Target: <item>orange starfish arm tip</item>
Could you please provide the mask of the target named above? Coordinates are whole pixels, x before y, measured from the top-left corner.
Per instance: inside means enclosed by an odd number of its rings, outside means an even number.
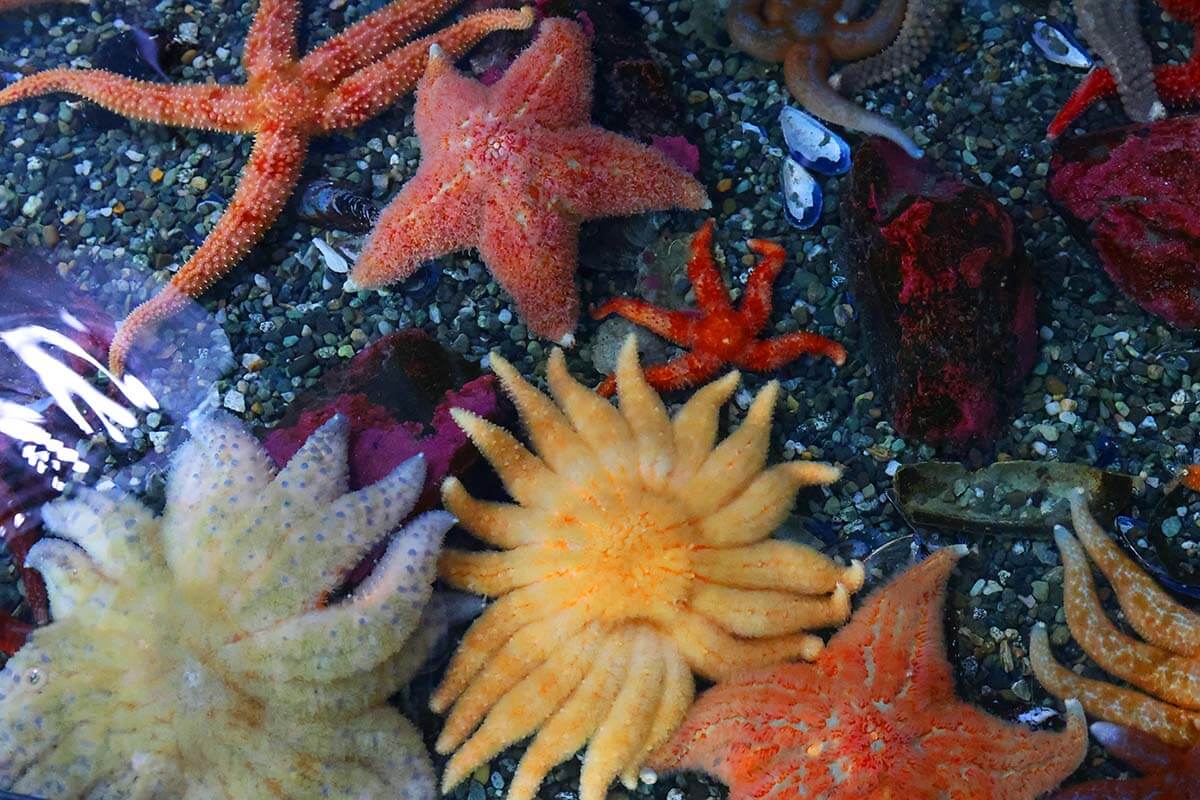
[[[1181,477],[1182,483],[1188,488],[1193,491],[1200,492],[1200,464],[1196,464],[1188,467],[1183,470]]]

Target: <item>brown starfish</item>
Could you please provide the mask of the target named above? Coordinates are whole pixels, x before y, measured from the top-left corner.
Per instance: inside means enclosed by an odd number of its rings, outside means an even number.
[[[838,92],[853,93],[872,85],[894,79],[920,64],[929,51],[934,36],[948,9],[948,0],[882,0],[875,12],[864,20],[855,20],[863,0],[733,0],[727,18],[727,28],[736,47],[761,60],[783,63],[785,80],[792,95],[812,114],[849,129],[890,138],[916,158],[922,155],[921,149],[899,127],[882,116],[858,106]],[[831,79],[828,74],[833,61],[856,61]]]
[[[255,135],[255,144],[229,207],[207,239],[155,297],[134,309],[114,336],[109,357],[112,372],[122,374],[126,355],[139,333],[181,309],[187,300],[203,293],[232,269],[276,220],[296,185],[311,137],[357,127],[413,88],[425,69],[431,45],[436,44],[455,59],[488,34],[496,30],[529,28],[533,21],[532,11],[493,10],[475,14],[430,36],[400,46],[416,32],[449,11],[460,0],[394,0],[298,60],[295,29],[299,10],[298,0],[262,0],[248,34],[243,59],[248,81],[243,85],[164,85],[135,80],[102,70],[53,69],[31,75],[0,91],[0,105],[56,91],[72,92],[128,118],[168,125]]]

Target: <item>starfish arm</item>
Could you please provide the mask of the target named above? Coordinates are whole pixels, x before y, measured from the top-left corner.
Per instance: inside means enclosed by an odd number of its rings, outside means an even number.
[[[744,637],[770,637],[839,626],[849,618],[851,612],[850,595],[841,583],[830,596],[798,596],[785,591],[736,589],[712,584],[701,584],[691,599],[693,609],[719,625],[729,633]]]
[[[311,51],[299,62],[302,74],[306,80],[328,86],[340,81],[356,71],[372,63],[410,39],[417,32],[442,16],[457,4],[460,0],[392,0],[392,2],[373,12]]]
[[[1105,720],[1140,729],[1173,746],[1189,747],[1200,741],[1200,714],[1155,699],[1136,691],[1100,681],[1082,677],[1057,663],[1051,654],[1045,625],[1040,624],[1033,629],[1030,640],[1030,661],[1035,675],[1046,690],[1057,697],[1078,699],[1088,713]]]
[[[474,499],[457,478],[451,477],[444,481],[441,489],[444,507],[459,520],[459,524],[477,538],[486,543],[500,548],[509,549],[538,541],[537,533],[541,527],[541,511],[534,509],[528,509],[514,504]]]
[[[643,710],[656,704],[661,694],[665,668],[662,651],[672,646],[650,627],[635,626],[631,636],[629,666],[620,690],[592,737],[581,770],[579,800],[605,800],[610,784],[621,772],[628,761],[639,753],[649,734],[653,718]]]
[[[733,0],[727,13],[726,26],[732,41],[737,48],[759,60],[777,63],[783,61],[786,53],[794,41],[783,26],[766,22],[761,13],[762,0]]]
[[[1161,99],[1173,108],[1190,109],[1200,106],[1200,32],[1193,42],[1193,56],[1186,63],[1158,66],[1154,71],[1156,86]],[[1078,86],[1047,128],[1047,136],[1052,139],[1062,135],[1093,103],[1117,93],[1117,85],[1111,72],[1105,68],[1099,67],[1092,70]]]
[[[661,491],[673,467],[675,444],[671,422],[662,398],[648,382],[639,365],[635,337],[628,336],[619,353],[616,368],[616,377],[619,408],[633,434],[631,442],[636,451],[636,460],[643,483],[652,491]]]
[[[648,383],[658,391],[673,391],[693,386],[714,376],[726,363],[716,356],[693,352],[682,355],[664,362],[646,367],[644,374]],[[597,393],[608,398],[615,392],[615,379],[609,376],[597,388]],[[677,479],[673,475],[672,482]]]
[[[719,380],[706,384],[696,391],[676,413],[672,421],[677,448],[675,468],[671,477],[673,493],[678,493],[681,487],[686,485],[702,464],[716,443],[722,408],[732,395],[740,382],[740,374],[735,371],[727,374]]]
[[[792,332],[778,337],[752,342],[745,353],[735,363],[741,368],[759,372],[767,372],[779,369],[805,354],[809,354],[828,357],[838,366],[844,364],[847,356],[845,349],[841,344],[821,335],[805,332]]]
[[[727,549],[701,549],[693,552],[693,569],[706,580],[727,586],[751,589],[772,589],[785,588],[791,592],[808,595],[827,594],[833,592],[838,584],[843,584],[852,593],[863,587],[865,572],[862,563],[854,560],[849,567],[842,567],[827,556],[810,547],[780,540],[769,539],[752,545]]]
[[[1069,126],[1095,102],[1116,93],[1116,84],[1111,73],[1106,68],[1099,67],[1093,69],[1078,86],[1047,128],[1048,138],[1056,138],[1066,131]]]
[[[651,754],[665,743],[679,726],[693,702],[695,693],[695,680],[687,664],[674,646],[668,645],[660,648],[664,663],[663,684],[654,717],[645,741],[639,751],[629,760],[620,778],[627,789],[633,790],[637,786],[640,770]]]
[[[1181,751],[1140,730],[1107,722],[1095,722],[1091,727],[1092,736],[1111,754],[1145,774],[1153,773],[1169,768],[1174,760],[1179,757]]]
[[[204,242],[158,295],[134,309],[114,335],[109,354],[110,369],[116,374],[122,374],[127,355],[140,333],[180,310],[188,298],[198,297],[226,274],[254,245],[275,221],[289,198],[298,179],[308,144],[307,137],[293,132],[265,130],[259,133],[230,204]]]
[[[951,4],[945,0],[908,0],[902,25],[896,38],[883,51],[862,60],[854,59],[843,59],[835,52],[834,57],[840,60],[855,60],[830,79],[834,88],[845,94],[852,95],[867,87],[895,80],[917,66],[926,58],[941,27]],[[863,55],[876,52],[877,47]]]
[[[562,349],[552,350],[547,369],[547,380],[552,396],[579,434],[588,444],[609,475],[618,480],[633,480],[633,468],[623,447],[616,444],[628,441],[633,435],[623,415],[609,402],[578,382],[569,372]]]
[[[800,659],[811,661],[817,658],[825,645],[819,637],[805,633],[758,639],[742,639],[726,633],[720,626],[697,613],[681,610],[672,617],[669,633],[683,657],[695,672],[714,682],[725,680],[741,671],[772,664]]]
[[[490,33],[501,30],[524,30],[533,23],[532,10],[526,8],[520,11],[502,9],[478,13],[436,33],[395,50],[382,59],[349,75],[337,84],[326,97],[321,114],[321,126],[329,131],[356,127],[379,113],[415,87],[429,63],[430,47],[436,44],[441,48],[448,64],[459,58]],[[439,93],[441,99],[447,93]]]
[[[790,515],[796,494],[802,488],[833,483],[841,476],[841,471],[829,465],[809,462],[791,462],[774,466],[758,475],[739,495],[714,513],[706,516],[699,523],[701,537],[706,544],[715,547],[738,547],[766,539]]]
[[[797,44],[790,50],[784,63],[784,75],[790,93],[806,110],[824,120],[861,133],[878,135],[893,141],[913,157],[921,157],[922,151],[899,126],[880,115],[859,106],[836,92],[828,83],[829,54],[822,46]]]
[[[628,666],[628,628],[621,628],[609,634],[600,647],[593,665],[579,687],[539,731],[525,752],[509,787],[508,800],[534,800],[541,782],[553,766],[571,757],[584,745],[604,719],[604,711],[611,708],[620,691]]]
[[[1162,794],[1163,787],[1160,781],[1154,778],[1142,778],[1140,779],[1101,779],[1074,785],[1053,795],[1053,800],[1145,800],[1160,797],[1172,797],[1172,794]]]
[[[1200,671],[1195,662],[1126,636],[1109,620],[1102,607],[1083,548],[1075,538],[1060,527],[1054,534],[1064,565],[1064,602],[1068,624],[1074,636],[1086,653],[1105,671],[1173,704],[1193,708],[1200,707]]]
[[[755,332],[762,330],[768,320],[772,307],[773,287],[786,262],[786,250],[776,243],[758,239],[748,242],[749,249],[759,256],[759,261],[749,275],[739,308],[737,313],[747,328]]]
[[[453,408],[451,413],[456,423],[470,438],[472,442],[493,466],[510,496],[523,506],[552,505],[557,496],[559,484],[546,464],[526,448],[510,433],[504,428],[463,409]]]
[[[472,733],[496,703],[525,677],[573,638],[586,623],[586,618],[577,605],[522,627],[491,657],[486,669],[479,672],[454,703],[435,745],[436,752],[446,754],[459,747]]]
[[[508,292],[531,333],[564,344],[572,342],[579,314],[579,297],[574,275],[577,262],[579,222],[574,218],[541,206],[533,198],[500,196],[490,199],[486,206],[479,251],[498,284]]]
[[[606,302],[592,312],[592,318],[599,320],[613,314],[620,316],[653,333],[683,347],[691,346],[698,314],[690,311],[674,311],[662,308],[640,299],[626,298],[615,298]]]
[[[594,126],[562,130],[544,130],[539,132],[534,158],[536,168],[550,189],[551,195],[575,216],[584,219],[631,215],[672,208],[701,209],[711,206],[703,186],[659,151],[628,138]]]
[[[571,565],[569,556],[564,556],[553,549],[541,547],[526,547],[507,552],[485,551],[465,551],[447,548],[443,551],[438,563],[439,577],[463,590],[492,597],[500,596],[516,589],[549,579]]]
[[[173,126],[229,132],[250,132],[254,130],[253,107],[249,90],[244,87],[212,84],[194,85],[159,84],[134,79],[101,70],[52,69],[30,75],[0,90],[0,106],[54,92],[66,92],[88,99],[113,112],[134,120]]]
[[[744,490],[764,469],[774,409],[778,400],[780,389],[778,382],[772,381],[757,394],[739,427],[715,447],[709,454],[684,491],[685,505],[697,520],[719,510]]]
[[[714,220],[709,218],[691,239],[687,273],[697,299],[697,303],[704,314],[718,314],[731,310],[729,291],[722,277],[713,254]]]
[[[920,5],[927,0],[881,0],[879,6],[871,16],[863,20],[832,24],[826,39],[832,59],[838,61],[859,61],[879,52],[895,41],[907,16],[912,14],[913,7]]]
[[[1107,579],[1117,596],[1118,602],[1128,621],[1137,633],[1152,644],[1180,655],[1193,657],[1200,654],[1200,616],[1176,602],[1149,576],[1136,566],[1100,527],[1087,508],[1081,491],[1070,497],[1073,525],[1077,537]]]
[[[590,119],[592,103],[592,85],[594,68],[588,38],[581,26],[569,20],[550,17],[541,23],[538,37],[533,44],[519,55],[490,92],[489,108],[511,110],[511,119],[547,128],[575,128],[587,125]]]
[[[248,76],[252,81],[265,79],[273,72],[293,62],[296,56],[296,28],[299,12],[299,0],[259,0],[257,11],[248,32],[243,53],[243,63]]]
[[[413,177],[383,211],[366,241],[352,272],[352,279],[363,288],[376,288],[403,280],[412,275],[423,262],[475,244],[479,238],[479,208],[483,201],[482,196],[473,188],[471,176],[448,161],[425,161]]]
[[[447,764],[443,776],[443,782],[448,786],[455,786],[480,765],[486,763],[506,747],[533,734],[582,683],[593,660],[602,635],[600,626],[593,624],[555,650],[544,662],[519,682],[493,706],[478,729],[454,754]]]
[[[1163,117],[1165,113],[1155,85],[1151,51],[1141,32],[1138,5],[1124,0],[1076,0],[1074,7],[1081,32],[1087,42],[1111,71],[1125,112],[1130,119],[1139,122],[1147,122]]]

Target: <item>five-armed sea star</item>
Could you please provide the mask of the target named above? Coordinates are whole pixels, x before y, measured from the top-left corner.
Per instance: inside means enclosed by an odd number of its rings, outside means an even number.
[[[687,271],[700,307],[699,311],[679,311],[663,309],[638,299],[619,298],[608,301],[592,313],[596,320],[615,313],[693,352],[646,369],[647,380],[658,390],[673,390],[693,386],[710,378],[727,364],[758,372],[775,370],[806,353],[828,356],[838,365],[845,363],[846,351],[840,344],[817,334],[794,332],[767,339],[756,338],[767,322],[770,313],[773,285],[786,260],[786,252],[779,244],[763,240],[751,240],[747,246],[762,259],[749,275],[740,308],[734,309],[712,254],[714,222],[710,220],[693,237]],[[597,390],[604,396],[611,396],[615,387],[614,379],[610,375]]]
[[[1085,507],[1082,491],[1071,499],[1074,536],[1062,527],[1054,532],[1064,566],[1063,591],[1067,622],[1073,636],[1088,655],[1107,672],[1143,690],[1139,691],[1080,676],[1054,661],[1044,625],[1035,628],[1031,637],[1030,660],[1037,678],[1051,693],[1060,698],[1078,698],[1089,714],[1144,731],[1175,747],[1190,747],[1200,743],[1200,616],[1176,602],[1108,537]],[[1108,580],[1130,627],[1146,641],[1141,641],[1123,633],[1105,614],[1088,564],[1089,555]]]
[[[207,239],[155,297],[134,309],[113,338],[109,357],[112,371],[121,374],[127,353],[140,332],[183,308],[188,298],[199,296],[232,269],[275,221],[297,183],[310,138],[361,124],[413,88],[423,70],[433,43],[456,58],[493,30],[527,28],[534,20],[531,9],[483,11],[428,37],[401,46],[403,42],[457,4],[458,0],[394,0],[298,60],[295,55],[298,0],[262,0],[247,36],[243,59],[248,81],[243,85],[168,85],[143,82],[100,70],[51,69],[25,78],[0,91],[0,105],[56,91],[75,93],[132,119],[169,125],[255,135],[254,147],[229,206]]]
[[[863,0],[733,0],[727,18],[727,28],[736,47],[761,60],[783,63],[785,80],[792,95],[812,114],[849,129],[890,138],[916,158],[922,155],[921,149],[894,123],[857,105],[838,92],[853,93],[904,74],[924,60],[948,7],[946,0],[882,0],[873,15],[864,20],[854,21]],[[830,78],[829,72],[832,61],[856,62]]]
[[[1054,138],[1060,135],[1096,101],[1119,93],[1128,116],[1135,121],[1146,122],[1163,115],[1160,101],[1174,108],[1185,109],[1200,107],[1200,0],[1158,0],[1159,5],[1173,17],[1192,26],[1195,30],[1191,57],[1184,63],[1154,67],[1151,77],[1147,51],[1135,18],[1138,0],[1116,0],[1125,14],[1103,14],[1093,10],[1085,13],[1091,4],[1076,0],[1076,10],[1082,24],[1087,19],[1096,30],[1088,32],[1089,43],[1100,51],[1108,66],[1093,70],[1081,83],[1048,127],[1048,136]],[[1128,50],[1145,50],[1146,59],[1121,55]],[[1115,26],[1114,19],[1127,21],[1123,27]],[[1105,0],[1100,9],[1106,9],[1114,0]]]
[[[426,260],[458,250],[476,247],[498,283],[509,292],[531,333],[570,345],[580,312],[575,276],[579,227],[584,220],[678,207],[696,209],[709,206],[704,187],[657,150],[590,124],[593,65],[588,38],[578,24],[564,19],[546,19],[535,42],[521,54],[497,83],[489,87],[456,72],[445,59],[433,58],[418,90],[415,126],[423,155],[418,172],[383,212],[351,275],[361,287],[377,287],[407,278]]]
[[[1087,752],[1087,739],[1082,710],[1071,702],[1065,732],[1034,731],[992,716],[957,697],[942,631],[947,579],[965,546],[942,549],[873,594],[812,664],[794,663],[743,673],[703,694],[671,741],[650,758],[654,769],[694,769],[709,772],[729,785],[731,800],[1033,800],[1057,785],[1077,767]]]

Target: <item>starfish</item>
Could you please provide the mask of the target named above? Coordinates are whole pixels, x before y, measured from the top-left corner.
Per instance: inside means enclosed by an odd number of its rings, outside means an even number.
[[[1143,773],[1143,777],[1129,780],[1097,780],[1073,786],[1055,795],[1053,800],[1200,800],[1200,746],[1184,749],[1172,747],[1145,733],[1131,728],[1104,722],[1096,722],[1091,725],[1092,736],[1114,755]]]
[[[1049,692],[1060,698],[1078,698],[1089,714],[1151,734],[1173,747],[1192,747],[1200,742],[1200,616],[1175,602],[1106,535],[1085,506],[1082,491],[1071,498],[1074,536],[1061,526],[1054,531],[1064,568],[1064,601],[1068,627],[1085,652],[1107,672],[1143,690],[1130,689],[1082,677],[1054,661],[1044,625],[1036,626],[1031,637],[1030,660],[1037,678]],[[1110,583],[1127,622],[1145,641],[1140,641],[1121,632],[1105,615],[1089,567],[1089,555]]]
[[[343,600],[330,600],[349,570],[408,515],[424,484],[424,461],[414,457],[371,487],[347,494],[347,419],[338,416],[317,431],[278,474],[254,436],[232,418],[210,414],[193,423],[192,437],[173,457],[161,518],[130,496],[84,490],[43,508],[44,523],[55,536],[34,544],[26,562],[45,576],[54,620],[35,631],[0,674],[0,787],[58,800],[121,798],[427,798],[435,793],[433,770],[419,732],[386,701],[419,669],[432,642],[421,614],[431,593],[440,541],[454,520],[444,512],[424,513],[396,532],[370,576]]]
[[[141,332],[180,310],[188,300],[204,293],[245,255],[275,221],[295,188],[311,137],[357,127],[413,88],[423,69],[433,43],[456,58],[493,30],[528,28],[533,18],[531,9],[486,11],[469,17],[432,35],[400,47],[404,41],[457,4],[458,0],[394,0],[298,60],[295,56],[298,0],[261,0],[247,37],[243,58],[248,83],[241,85],[169,85],[143,82],[100,70],[51,69],[24,78],[0,91],[0,105],[60,90],[81,96],[124,116],[144,122],[255,135],[255,145],[228,208],[205,241],[156,296],[134,309],[115,335],[110,348],[110,370],[122,375],[128,350]]]
[[[1180,475],[1180,479],[1184,486],[1195,492],[1200,492],[1200,464],[1194,464],[1185,468]]]
[[[361,287],[376,287],[407,278],[427,259],[466,248],[477,249],[498,283],[509,293],[532,333],[569,345],[580,313],[575,276],[580,221],[677,207],[696,209],[710,205],[703,187],[659,151],[590,124],[593,67],[588,40],[578,23],[556,18],[542,21],[539,35],[490,88],[453,70],[445,58],[433,57],[417,92],[416,131],[423,154],[418,171],[381,215],[353,271],[352,280]]]
[[[442,484],[445,505],[471,533],[502,551],[444,551],[438,575],[454,587],[498,598],[466,633],[430,706],[449,715],[435,748],[453,755],[446,767],[442,788],[448,791],[509,744],[533,736],[507,792],[507,800],[533,800],[546,772],[587,743],[580,783],[580,800],[603,800],[614,777],[634,789],[645,756],[668,738],[693,700],[695,672],[709,679],[725,678],[741,669],[818,655],[823,641],[807,631],[841,624],[850,614],[850,594],[863,586],[862,564],[842,567],[811,547],[768,538],[788,514],[800,487],[832,483],[840,471],[825,464],[793,462],[765,468],[777,382],[759,392],[739,429],[716,444],[719,411],[739,383],[735,373],[699,390],[672,419],[639,368],[634,338],[628,337],[617,361],[619,410],[575,381],[567,372],[561,349],[553,351],[547,375],[553,401],[525,382],[509,363],[493,354],[491,364],[513,399],[536,453],[528,451],[506,430],[457,408],[453,416],[496,469],[516,505],[475,500],[453,477]]]
[[[1057,138],[1096,101],[1116,94],[1120,95],[1125,112],[1133,121],[1146,122],[1164,116],[1163,103],[1175,108],[1186,109],[1200,107],[1200,0],[1157,0],[1160,6],[1175,18],[1192,26],[1195,30],[1191,57],[1185,63],[1153,67],[1137,21],[1138,0],[1076,0],[1076,10],[1089,42],[1101,55],[1108,67],[1094,69],[1081,83],[1048,127],[1048,137]],[[1094,1],[1099,7],[1095,9],[1088,8]]]
[[[732,0],[726,22],[732,41],[739,49],[760,60],[783,63],[785,81],[791,93],[811,114],[849,129],[888,138],[919,159],[923,151],[894,123],[849,101],[839,91],[853,94],[864,88],[899,77],[917,66],[926,56],[949,7],[947,0],[882,0],[874,13],[866,20],[855,20],[863,0]],[[830,78],[829,72],[832,61],[857,61]]]
[[[0,13],[16,10],[23,10],[35,6],[54,4],[75,3],[85,5],[90,4],[90,0],[0,0]]]
[[[702,770],[729,784],[731,800],[770,798],[777,800],[889,800],[896,798],[955,800],[1031,800],[1061,783],[1087,754],[1087,735],[1082,711],[1071,703],[1064,733],[1039,732],[996,718],[957,698],[943,637],[944,584],[965,546],[945,548],[900,575],[870,597],[812,664],[787,664],[741,674],[703,694],[671,741],[651,757],[650,766],[657,770]]]
[[[735,310],[712,255],[714,222],[709,219],[693,238],[687,271],[700,307],[699,312],[667,310],[638,299],[619,298],[608,301],[592,313],[597,320],[615,313],[692,352],[647,369],[646,376],[651,385],[658,390],[673,390],[693,386],[712,377],[726,364],[733,364],[743,369],[759,372],[777,370],[806,352],[826,356],[840,366],[845,362],[846,352],[841,345],[823,336],[800,331],[766,339],[757,338],[767,322],[771,309],[772,288],[786,260],[786,252],[778,244],[763,240],[751,240],[747,245],[761,260],[750,273],[740,308]],[[611,396],[616,385],[611,375],[598,388],[600,395]]]

